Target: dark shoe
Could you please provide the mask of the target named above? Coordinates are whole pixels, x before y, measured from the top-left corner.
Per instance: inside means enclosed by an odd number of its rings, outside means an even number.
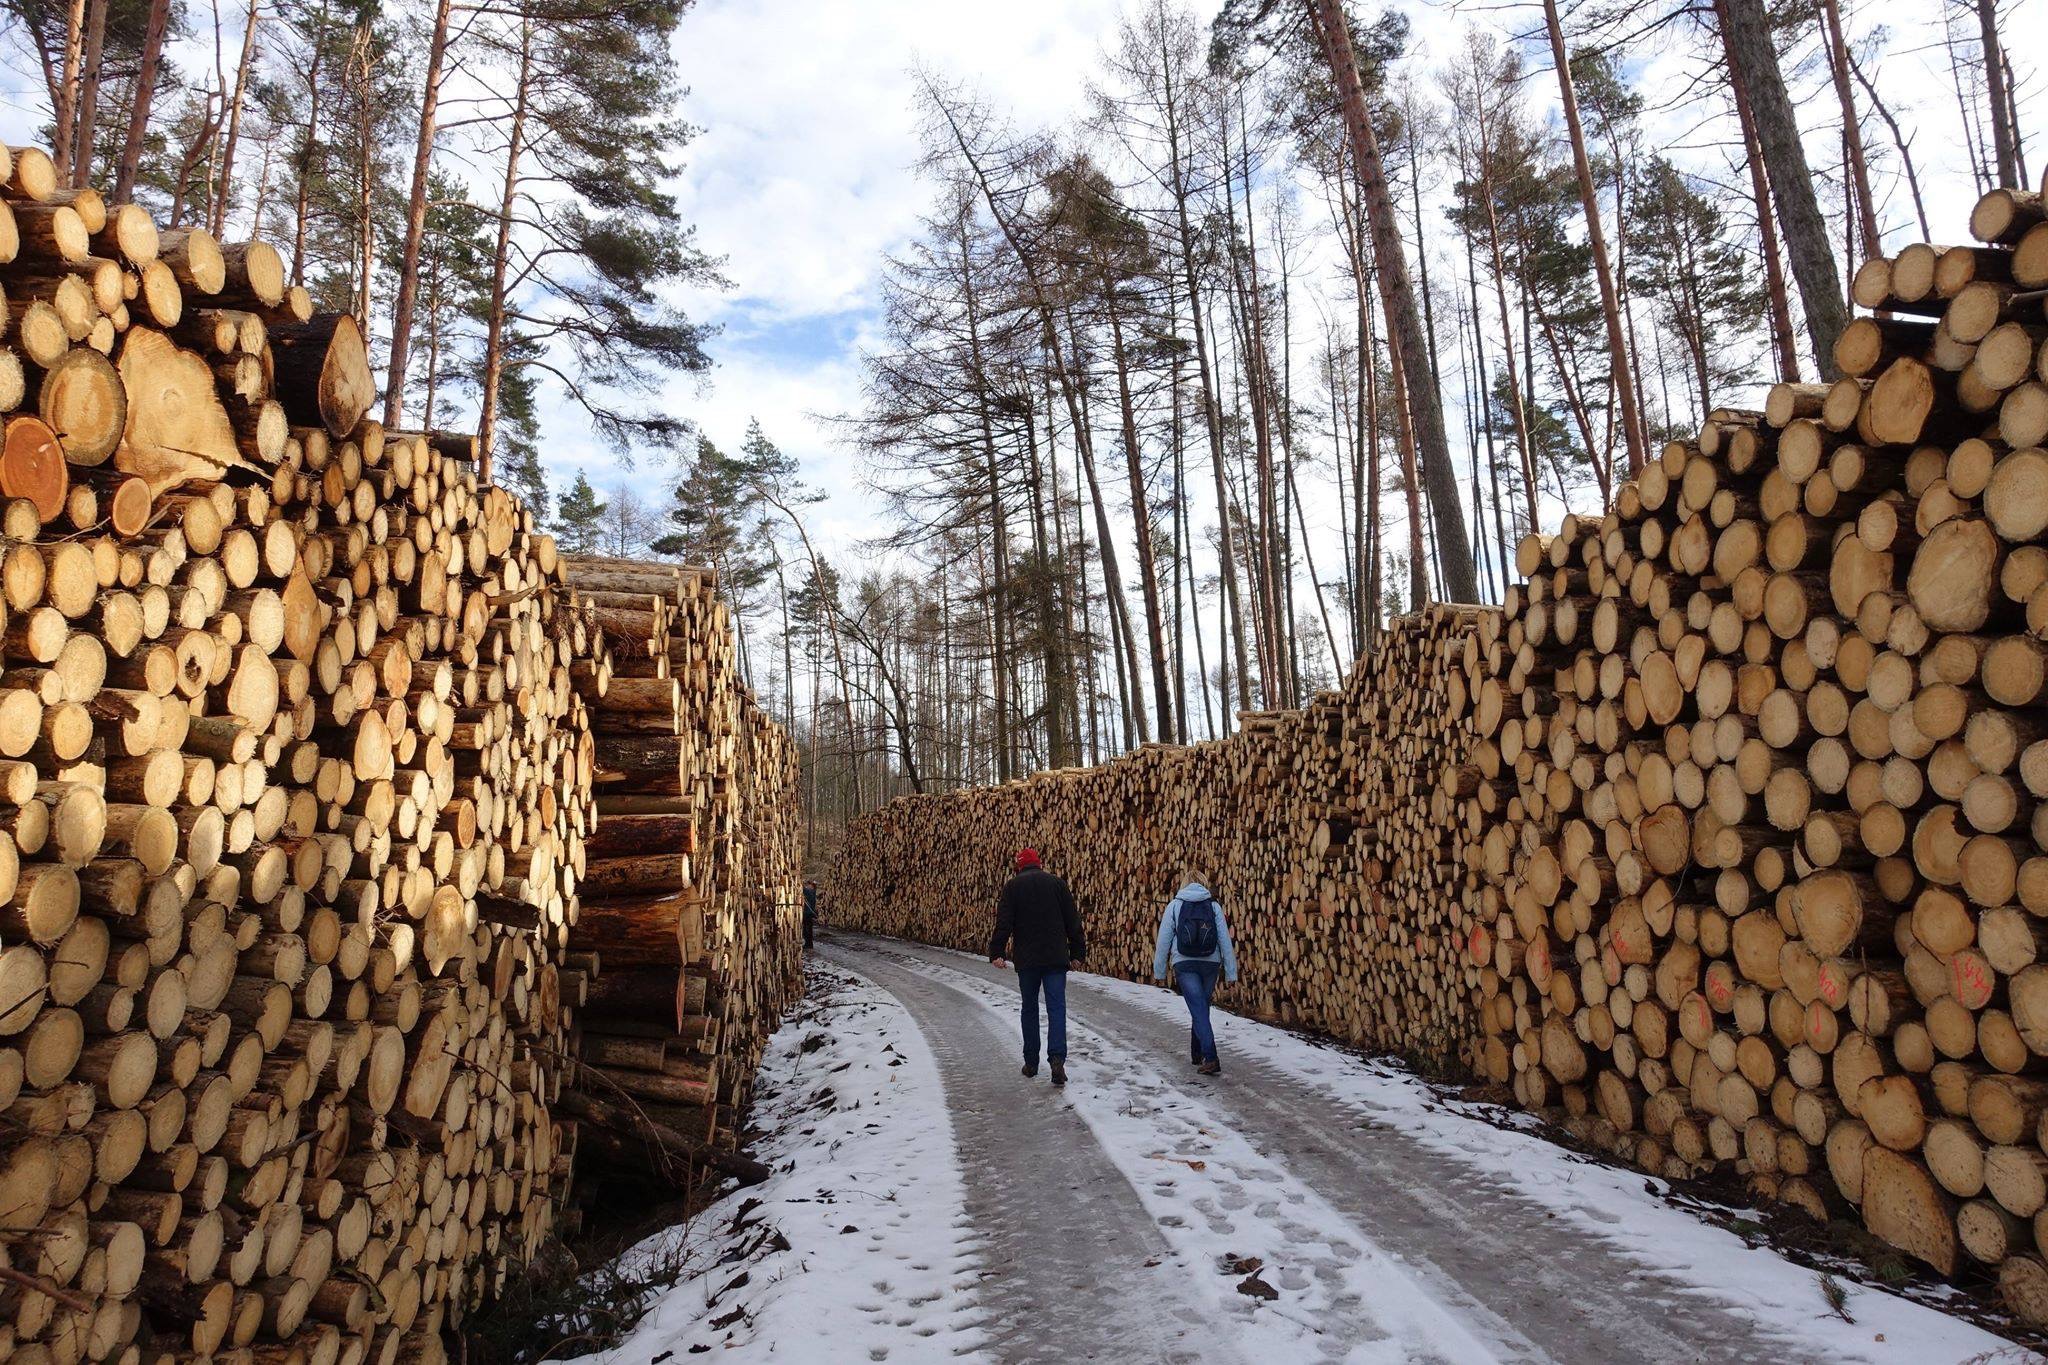
[[[1036,1076],[1038,1071],[1038,1063],[1034,1060],[1026,1060],[1021,1069],[1021,1074],[1027,1078],[1032,1078]]]
[[[1199,1074],[1208,1075],[1217,1075],[1221,1072],[1220,1062],[1214,1059],[1203,1061],[1198,1068]]]
[[[1066,1073],[1063,1059],[1053,1059],[1050,1064],[1051,1072],[1051,1082],[1054,1086],[1063,1087],[1066,1082]]]
[[[1199,1067],[1204,1060],[1199,1053],[1193,1053],[1190,1058],[1190,1064]]]

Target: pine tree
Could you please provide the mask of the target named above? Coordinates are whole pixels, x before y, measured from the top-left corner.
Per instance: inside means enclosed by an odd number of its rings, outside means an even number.
[[[603,542],[605,532],[604,521],[608,506],[597,495],[584,472],[579,471],[575,482],[559,502],[555,517],[555,532],[563,548],[574,554],[594,553]]]
[[[1743,250],[1728,238],[1724,216],[1714,199],[1693,186],[1669,160],[1652,156],[1641,169],[1632,190],[1639,231],[1631,261],[1631,286],[1651,303],[1659,320],[1685,351],[1701,419],[1713,408],[1716,397],[1739,385],[1755,372],[1757,325],[1767,304],[1765,287],[1749,267]]]
[[[639,444],[680,445],[690,428],[661,405],[643,401],[676,376],[708,370],[706,330],[670,302],[675,286],[720,284],[715,262],[698,248],[667,187],[690,130],[674,113],[682,94],[671,38],[685,5],[669,0],[534,0],[504,15],[491,33],[503,74],[500,194],[480,422],[480,475],[489,478],[498,440],[507,375],[521,368],[548,375],[603,439],[625,450]],[[511,343],[522,332],[532,348],[518,353]]]
[[[754,486],[757,478],[786,476],[793,469],[761,434],[758,424],[753,424],[740,458],[729,456],[700,432],[692,455],[683,464],[666,517],[671,530],[649,542],[653,552],[691,564],[710,566],[717,572],[721,593],[737,612],[744,612],[773,573],[774,557],[762,514],[764,505]]]

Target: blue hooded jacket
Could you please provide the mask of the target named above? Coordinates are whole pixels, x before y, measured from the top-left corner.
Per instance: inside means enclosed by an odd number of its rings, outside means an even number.
[[[1218,943],[1216,952],[1204,958],[1187,959],[1191,961],[1221,962],[1225,982],[1235,982],[1238,978],[1239,968],[1221,904],[1205,886],[1198,882],[1189,882],[1163,909],[1156,943],[1153,971],[1154,978],[1165,979],[1170,964],[1177,964],[1183,960],[1176,945],[1179,909],[1184,903],[1199,902],[1206,899],[1214,901]]]

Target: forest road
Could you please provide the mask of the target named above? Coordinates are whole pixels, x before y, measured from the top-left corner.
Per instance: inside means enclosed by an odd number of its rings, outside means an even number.
[[[1147,1153],[1124,1149],[1081,1093],[1114,1077],[1127,1111],[1141,1102],[1186,1109],[1250,1146],[1270,1167],[1247,1177],[1250,1200],[1319,1203],[1345,1225],[1321,1247],[1291,1248],[1332,1290],[1314,1324],[1321,1359],[1560,1361],[1593,1363],[1783,1361],[1810,1358],[1806,1343],[1782,1338],[1742,1309],[1632,1259],[1538,1203],[1392,1128],[1352,1113],[1298,1078],[1225,1050],[1222,1077],[1201,1077],[1188,1068],[1186,1026],[1114,997],[1077,971],[1068,984],[1072,1078],[1068,1095],[1020,1075],[1014,972],[903,941],[832,934],[820,953],[897,997],[938,1061],[984,1267],[979,1294],[997,1360],[1231,1361],[1244,1358],[1230,1320],[1203,1306],[1167,1257],[1167,1233],[1185,1229],[1183,1218],[1146,1207]],[[1215,1254],[1226,1254],[1236,1228],[1221,1210],[1205,1207]],[[1343,1255],[1347,1238],[1371,1253]]]

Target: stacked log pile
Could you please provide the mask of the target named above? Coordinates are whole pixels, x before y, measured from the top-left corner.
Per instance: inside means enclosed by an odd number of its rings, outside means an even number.
[[[736,1116],[747,1106],[765,1044],[783,1009],[801,990],[801,883],[804,851],[797,749],[785,730],[760,707],[740,672],[730,608],[716,593],[716,576],[708,569],[686,569],[668,643],[670,667],[686,688],[686,782],[700,819],[695,872],[703,926],[707,1005],[719,1024],[716,1100],[722,1132],[731,1133]]]
[[[605,636],[611,657],[604,689],[593,710],[600,823],[589,844],[580,917],[569,942],[575,964],[588,974],[591,1007],[580,1033],[582,1067],[565,1106],[598,1125],[581,1131],[588,1151],[637,1173],[675,1178],[679,1165],[732,1148],[767,1035],[796,989],[800,924],[788,914],[798,873],[795,753],[782,728],[760,711],[739,676],[729,617],[708,571],[586,556],[568,562],[568,580],[582,592],[591,625]]]
[[[1821,1215],[1844,1199],[1873,1231],[1948,1275],[1971,1263],[1995,1269],[2014,1307],[2048,1321],[2048,1270],[2037,1255],[2048,1221],[2048,961],[2048,712],[2044,712],[2048,584],[2048,351],[2048,225],[2038,196],[1996,191],[1976,207],[1977,247],[1914,247],[1860,269],[1854,291],[1865,308],[1836,347],[1839,383],[1772,389],[1764,411],[1715,413],[1694,441],[1671,445],[1600,521],[1575,520],[1521,547],[1522,583],[1478,638],[1473,665],[1481,745],[1468,820],[1485,831],[1468,901],[1482,925],[1471,946],[1485,976],[1483,1069],[1534,1108],[1560,1103],[1587,1136],[1671,1173],[1729,1163],[1758,1188]]]
[[[553,543],[509,494],[477,484],[470,438],[386,431],[364,417],[376,387],[353,320],[316,314],[263,242],[218,245],[201,230],[159,231],[142,210],[58,186],[44,152],[0,149],[0,275],[11,325],[0,341],[0,655],[0,1230],[0,1358],[407,1362],[442,1358],[442,1332],[501,1286],[545,1240],[567,1186],[573,1129],[555,1111],[587,972],[564,967],[596,814],[590,706],[612,683],[604,639],[563,579]]]
[[[1467,834],[1437,786],[1447,764],[1463,763],[1470,747],[1470,709],[1457,664],[1484,608],[1433,607],[1395,623],[1380,649],[1361,661],[1343,687],[1297,712],[1247,714],[1234,737],[1186,747],[1151,745],[1094,769],[1043,772],[994,789],[901,798],[851,825],[828,887],[834,924],[985,952],[996,898],[1018,848],[1034,846],[1074,890],[1087,926],[1091,971],[1148,980],[1161,907],[1191,874],[1203,878],[1225,905],[1244,975],[1218,998],[1237,1012],[1323,1032],[1360,1045],[1469,1064],[1477,1047],[1477,969],[1465,961],[1464,853]]]
[[[1390,717],[1434,694],[1472,722],[1436,747],[1446,760],[1435,791],[1386,789],[1373,760],[1314,758],[1318,730],[1352,733],[1358,688],[1222,746],[1144,753],[1085,774],[1050,774],[994,791],[898,801],[855,827],[833,883],[840,921],[978,949],[1011,848],[1041,842],[1076,883],[1104,945],[1092,968],[1134,976],[1149,955],[1149,921],[1170,865],[1199,849],[1245,931],[1247,1011],[1394,1048],[1441,1036],[1462,1043],[1475,1070],[1614,1153],[1666,1175],[1736,1172],[1758,1192],[1824,1217],[1853,1208],[1872,1232],[1944,1273],[1989,1272],[2026,1319],[2048,1323],[2048,631],[2048,211],[2041,195],[1999,190],[1975,207],[1973,247],[1913,246],[1856,274],[1860,316],[1841,335],[1838,383],[1774,387],[1762,412],[1721,410],[1619,492],[1611,511],[1523,541],[1503,610],[1478,614],[1444,666],[1378,678]],[[1438,821],[1453,827],[1428,874],[1340,861],[1318,897],[1305,897],[1339,832],[1386,841]],[[1449,994],[1367,966],[1401,940],[1422,946],[1453,926],[1464,940]],[[1314,806],[1353,810],[1357,823],[1310,824]],[[1360,902],[1389,907],[1385,919],[1355,919]]]

